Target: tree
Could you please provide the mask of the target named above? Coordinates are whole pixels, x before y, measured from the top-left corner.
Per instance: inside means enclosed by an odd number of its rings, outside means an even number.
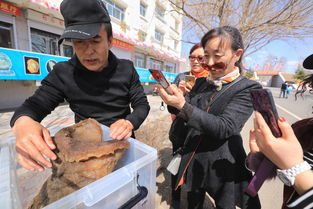
[[[172,3],[173,11],[180,13],[184,16],[184,34],[187,34],[182,41],[189,43],[193,43],[201,38],[205,32],[214,27],[226,25],[231,25],[236,27],[241,31],[246,49],[246,55],[251,54],[263,47],[274,40],[290,38],[304,38],[313,36],[313,22],[312,20],[313,0],[227,0],[166,0]]]
[[[307,75],[305,73],[303,68],[301,67],[299,67],[296,71],[294,77],[293,75],[294,79],[299,80],[301,81],[305,79]]]

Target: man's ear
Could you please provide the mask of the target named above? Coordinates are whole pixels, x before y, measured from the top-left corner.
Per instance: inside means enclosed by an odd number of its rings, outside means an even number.
[[[113,45],[113,36],[112,36],[108,39],[109,45],[109,49],[111,49]]]

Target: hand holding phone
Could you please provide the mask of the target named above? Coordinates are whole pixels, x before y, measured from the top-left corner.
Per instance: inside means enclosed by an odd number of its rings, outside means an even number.
[[[170,84],[165,77],[163,73],[159,70],[153,69],[149,69],[149,71],[155,80],[164,88],[167,93],[172,95],[173,93],[170,88],[169,89]]]
[[[281,132],[279,128],[277,123],[278,115],[274,101],[271,92],[267,89],[259,89],[257,90],[251,90],[250,93],[254,110],[260,112],[267,124],[271,130],[272,134],[276,137],[281,137]],[[276,166],[269,160],[263,155],[263,159],[257,169],[255,174],[253,178],[246,189],[245,192],[252,196],[256,196],[259,190],[266,179],[276,170]]]
[[[188,83],[189,83],[193,86],[195,83],[195,76],[187,75],[185,77],[185,82]]]

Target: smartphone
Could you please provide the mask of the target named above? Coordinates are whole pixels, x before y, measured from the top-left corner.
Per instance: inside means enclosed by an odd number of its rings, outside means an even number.
[[[272,134],[276,137],[281,137],[281,132],[279,128],[277,123],[278,115],[274,101],[271,92],[267,89],[259,89],[257,90],[251,90],[250,93],[254,110],[260,112],[267,124],[271,130]],[[264,156],[256,171],[251,181],[245,191],[247,193],[251,196],[256,196],[258,192],[262,185],[268,177],[272,175],[272,174],[277,168],[273,163]]]
[[[281,137],[281,132],[278,126],[277,119],[278,119],[278,115],[276,107],[273,98],[272,93],[267,89],[259,89],[255,90],[251,90],[250,93],[254,110],[259,112],[263,117],[267,124],[271,130],[272,134],[276,137]]]
[[[168,94],[173,94],[171,90],[168,88],[170,85],[170,84],[165,77],[163,73],[159,70],[153,69],[149,69],[149,71],[155,80],[165,89]]]
[[[185,82],[187,83],[191,83],[193,86],[195,82],[195,76],[187,75],[185,77]]]

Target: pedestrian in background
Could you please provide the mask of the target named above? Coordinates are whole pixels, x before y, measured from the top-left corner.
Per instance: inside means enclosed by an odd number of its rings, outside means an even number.
[[[281,89],[279,97],[280,99],[282,95],[284,99],[286,96],[287,83],[286,80],[283,84],[282,82]]]
[[[184,143],[180,150],[182,157],[178,173],[179,178],[177,182],[176,189],[185,182],[187,191],[187,200],[189,209],[200,209],[203,207],[206,192],[213,198],[218,209],[233,209],[237,206],[244,209],[257,209],[261,208],[258,196],[251,197],[243,192],[253,175],[245,167],[245,162],[246,154],[243,147],[240,132],[245,123],[253,112],[249,90],[262,88],[259,83],[249,80],[241,75],[242,64],[241,61],[244,50],[243,42],[240,32],[236,28],[229,26],[222,26],[224,27],[215,28],[206,33],[201,40],[201,44],[204,48],[205,62],[210,73],[207,78],[198,78],[192,90],[184,97],[183,93],[175,85],[171,85],[172,95],[168,94],[160,85],[159,88],[160,95],[166,104],[170,105],[169,109],[171,113],[184,120],[186,133]]]
[[[193,76],[195,77],[195,79],[202,77],[207,77],[209,73],[207,68],[203,68],[202,64],[204,61],[204,50],[200,43],[196,43],[190,50],[189,57],[190,68],[191,67],[190,71],[178,74],[173,82],[180,88],[184,95],[190,92],[194,84],[193,82],[185,82],[186,75]],[[181,147],[184,141],[185,137],[184,135],[185,129],[184,121],[180,118],[176,118],[176,114],[171,114],[172,119],[173,121],[169,133],[169,138],[172,143],[173,153],[175,153],[179,147]],[[177,175],[171,174],[171,187],[172,191],[171,206],[173,208],[180,208],[181,190],[179,187],[176,191],[175,188],[175,184],[177,180]]]
[[[20,164],[27,169],[43,171],[45,167],[52,167],[51,163],[44,156],[53,160],[57,157],[51,150],[56,148],[47,129],[40,124],[41,120],[53,111],[58,105],[66,100],[69,104],[70,109],[75,113],[75,122],[89,118],[93,118],[105,125],[110,127],[110,137],[118,140],[129,138],[142,123],[147,116],[150,108],[138,75],[131,61],[117,58],[110,50],[113,38],[111,20],[103,2],[98,0],[65,0],[61,3],[60,10],[64,18],[65,29],[60,39],[59,44],[65,39],[71,39],[75,53],[69,61],[57,63],[49,74],[41,83],[35,94],[26,100],[15,112],[11,120],[10,124],[16,136],[16,144],[17,156]],[[130,104],[133,109],[131,113]]]

